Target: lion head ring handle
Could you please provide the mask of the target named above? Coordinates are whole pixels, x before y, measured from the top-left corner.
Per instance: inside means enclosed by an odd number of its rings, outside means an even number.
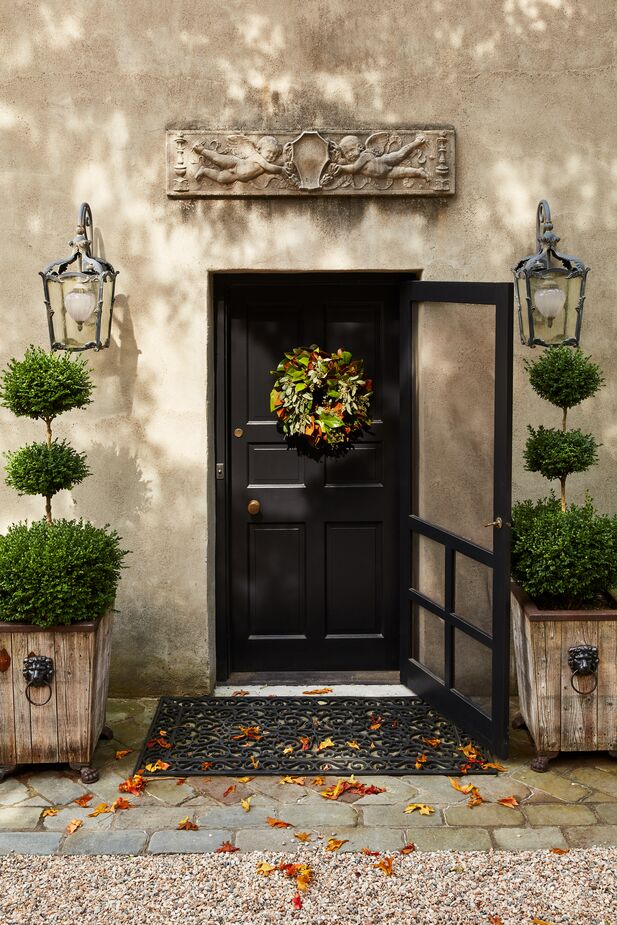
[[[570,680],[572,688],[579,694],[584,695],[593,693],[596,689],[598,684],[597,671],[599,663],[598,647],[590,645],[571,646],[568,651],[568,665],[572,671],[572,675]],[[590,690],[584,691],[577,687],[575,679],[579,677],[587,677],[594,676],[594,683]]]
[[[54,666],[52,657],[31,655],[24,659],[23,675],[27,683],[25,690],[26,697],[31,704],[37,706],[42,706],[48,703],[52,695],[51,682],[54,676]],[[31,694],[31,689],[37,687],[48,687],[48,693],[46,699],[41,701],[33,700]]]

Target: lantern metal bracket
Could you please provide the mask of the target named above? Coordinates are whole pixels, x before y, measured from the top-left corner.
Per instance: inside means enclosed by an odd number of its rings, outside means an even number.
[[[56,260],[47,265],[40,275],[52,272],[59,274],[64,273],[75,261],[79,259],[79,272],[90,271],[100,274],[108,272],[114,272],[113,266],[99,257],[92,257],[91,250],[93,245],[92,236],[93,219],[90,205],[85,201],[80,207],[75,235],[68,243],[73,249],[72,254],[68,257]]]

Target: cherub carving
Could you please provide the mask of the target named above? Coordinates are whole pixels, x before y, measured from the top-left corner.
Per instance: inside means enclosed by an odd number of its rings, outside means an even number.
[[[341,174],[356,175],[379,180],[390,180],[400,178],[429,178],[428,172],[422,167],[400,166],[402,162],[414,151],[426,143],[426,137],[420,133],[412,142],[400,147],[393,147],[400,139],[388,131],[372,133],[363,146],[356,135],[347,135],[339,141],[338,148],[343,160],[332,166],[331,170],[333,177]]]
[[[264,136],[255,144],[244,135],[236,134],[227,137],[232,153],[221,153],[206,147],[206,141],[193,145],[193,149],[200,157],[200,165],[196,171],[195,178],[199,182],[204,176],[222,184],[251,181],[267,174],[266,185],[271,180],[273,175],[283,175],[286,171],[284,167],[276,163],[282,152],[282,146],[274,136]],[[217,167],[206,166],[207,161],[211,162]]]

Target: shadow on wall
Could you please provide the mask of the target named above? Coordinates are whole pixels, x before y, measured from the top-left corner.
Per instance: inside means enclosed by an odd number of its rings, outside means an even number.
[[[547,195],[567,245],[597,266],[611,266],[617,215],[617,137],[609,104],[614,52],[614,0],[495,0],[489,4],[433,0],[412,9],[388,2],[371,9],[350,0],[293,4],[273,0],[222,7],[216,0],[156,5],[149,0],[107,3],[105,17],[93,19],[86,8],[50,0],[45,4],[28,3],[0,13],[0,141],[3,202],[0,231],[9,268],[2,294],[1,364],[45,336],[38,269],[63,251],[64,229],[71,232],[78,203],[88,199],[105,234],[108,259],[121,271],[111,349],[91,358],[98,389],[91,410],[66,422],[67,436],[88,453],[95,477],[64,504],[66,512],[118,525],[132,554],[121,592],[115,677],[116,691],[204,691],[212,645],[206,628],[207,489],[205,477],[207,373],[205,359],[206,269],[399,268],[421,256],[427,277],[507,279],[510,264],[531,249],[536,202]],[[446,208],[434,203],[388,203],[387,221],[380,201],[245,202],[183,203],[166,201],[163,148],[164,128],[190,124],[251,130],[320,127],[374,128],[435,121],[453,123],[457,129],[458,195]],[[607,370],[617,328],[615,281],[591,276],[586,344]],[[598,433],[609,458],[617,457],[616,400],[607,391],[585,428]],[[23,517],[23,503],[0,485],[2,521]],[[542,418],[526,385],[518,353],[516,389],[525,395],[524,419]],[[514,453],[517,492],[527,487],[518,465],[524,434],[520,426]],[[598,497],[611,498],[609,481],[595,475]],[[592,311],[605,318],[593,326]]]

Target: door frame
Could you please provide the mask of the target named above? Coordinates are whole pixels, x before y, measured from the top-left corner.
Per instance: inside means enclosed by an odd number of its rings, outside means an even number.
[[[213,273],[214,335],[214,368],[215,372],[214,391],[215,422],[214,435],[215,535],[215,637],[216,681],[223,682],[229,678],[231,671],[231,641],[229,603],[230,599],[229,540],[230,483],[229,475],[229,387],[227,293],[230,286],[253,285],[257,282],[276,284],[300,283],[309,277],[312,282],[334,285],[357,284],[370,278],[371,283],[400,284],[420,279],[421,271],[378,271],[337,270],[287,272],[266,271],[241,273],[221,272]],[[289,675],[281,669],[281,675]]]

